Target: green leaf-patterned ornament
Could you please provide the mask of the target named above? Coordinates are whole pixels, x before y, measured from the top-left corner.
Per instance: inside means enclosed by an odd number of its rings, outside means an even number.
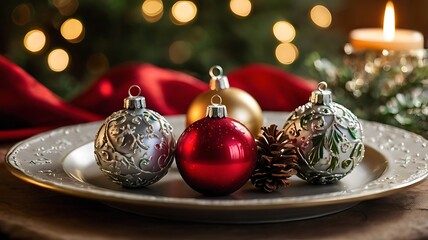
[[[327,85],[324,81],[318,85],[318,89],[312,92],[309,102],[295,109],[288,118],[284,126],[285,132],[296,148],[299,156],[299,163],[297,176],[311,183],[320,184],[334,183],[349,174],[361,161],[364,155],[363,132],[362,127],[356,116],[349,110],[343,106],[332,101],[331,92],[327,89]]]

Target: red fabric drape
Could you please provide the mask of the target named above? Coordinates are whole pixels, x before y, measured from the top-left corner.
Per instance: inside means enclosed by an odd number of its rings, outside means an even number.
[[[123,100],[128,94],[129,87],[135,84],[141,86],[142,94],[146,99],[147,107],[164,115],[184,114],[192,100],[199,94],[209,89],[208,84],[184,73],[158,67],[148,64],[133,64],[120,66],[113,68],[94,82],[92,86],[69,103],[63,100],[41,84],[22,69],[0,55],[0,141],[9,141],[22,139],[43,131],[65,125],[100,120],[122,108]],[[228,76],[231,86],[243,89],[253,96],[259,103],[263,110],[289,111],[306,102],[310,93],[316,86],[311,82],[272,66],[261,64],[252,64],[232,71]]]

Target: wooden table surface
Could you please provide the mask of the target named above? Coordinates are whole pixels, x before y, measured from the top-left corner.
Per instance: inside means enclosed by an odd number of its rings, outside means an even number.
[[[4,164],[4,156],[13,144],[1,144],[0,152],[0,239],[7,238],[32,239],[205,239],[354,239],[428,239],[428,181],[424,181],[420,184],[412,188],[387,197],[363,202],[345,211],[336,214],[308,220],[269,224],[232,225],[220,224],[209,224],[167,221],[132,214],[109,207],[97,201],[74,197],[39,187],[23,181],[17,178],[7,171]]]

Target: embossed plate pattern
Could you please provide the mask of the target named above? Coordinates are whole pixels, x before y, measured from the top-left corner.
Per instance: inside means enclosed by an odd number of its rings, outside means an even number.
[[[350,174],[336,184],[324,185],[310,185],[293,176],[292,187],[270,194],[261,193],[249,183],[240,190],[229,196],[213,198],[203,196],[190,189],[182,180],[176,169],[171,169],[167,176],[157,183],[147,188],[137,189],[126,189],[114,184],[100,172],[93,157],[93,138],[101,122],[68,126],[34,136],[15,145],[8,153],[6,159],[6,166],[16,176],[34,184],[69,194],[102,201],[112,206],[134,213],[162,218],[193,221],[232,223],[252,223],[285,221],[315,217],[338,212],[350,207],[361,201],[386,196],[411,186],[423,180],[428,174],[428,141],[420,136],[394,127],[372,122],[362,121],[365,137],[366,155],[360,165]],[[287,116],[285,112],[265,112],[266,125],[274,123],[281,127]],[[169,116],[168,121],[173,125],[176,137],[184,130],[184,116]]]

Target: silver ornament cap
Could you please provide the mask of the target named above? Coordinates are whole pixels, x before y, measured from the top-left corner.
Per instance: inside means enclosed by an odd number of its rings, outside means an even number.
[[[327,83],[325,82],[320,82],[318,85],[318,89],[312,92],[310,97],[309,100],[312,104],[317,104],[328,105],[332,103],[332,96],[331,91],[327,89]]]
[[[221,90],[225,89],[230,88],[230,85],[227,77],[223,75],[223,70],[221,66],[217,65],[213,66],[212,66],[209,71],[209,74],[211,77],[209,84],[211,90]],[[218,72],[218,74],[215,73],[216,69]]]
[[[139,86],[134,85],[129,88],[128,92],[129,96],[124,99],[124,109],[118,111],[111,114],[100,127],[96,135],[94,143],[94,149],[95,159],[101,171],[111,179],[112,181],[125,187],[142,187],[150,185],[156,182],[166,175],[173,161],[173,153],[175,149],[175,140],[172,127],[165,118],[156,112],[146,108],[145,98],[140,96],[141,90]],[[137,95],[131,93],[137,89]]]
[[[222,98],[218,95],[216,94],[211,97],[211,105],[207,106],[206,117],[215,118],[222,118],[227,117],[227,110],[226,106],[221,104],[222,102]],[[214,103],[214,99],[217,98],[219,99],[219,103]]]
[[[291,113],[284,125],[284,130],[290,141],[296,149],[298,154],[298,171],[297,176],[305,180],[310,183],[323,184],[334,183],[349,174],[362,160],[364,155],[363,132],[362,126],[355,115],[348,109],[343,106],[332,101],[332,95],[324,81],[318,84],[318,89],[312,92],[308,103],[297,108]]]
[[[127,109],[133,110],[134,109],[141,109],[146,107],[146,105],[145,98],[142,96],[140,96],[141,92],[141,88],[137,85],[133,85],[129,88],[128,93],[128,97],[124,99],[124,108]],[[138,94],[136,95],[132,95],[132,91],[130,90],[134,89],[134,88],[138,90]]]

